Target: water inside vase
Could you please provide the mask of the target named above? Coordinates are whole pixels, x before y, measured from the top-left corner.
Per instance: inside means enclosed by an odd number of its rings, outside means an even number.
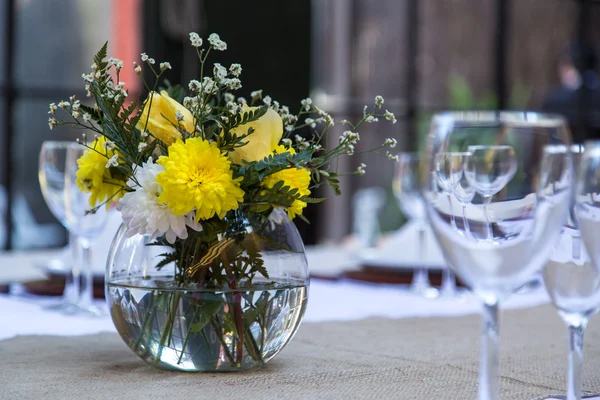
[[[260,366],[270,360],[291,340],[301,321],[307,304],[308,286],[301,284],[281,284],[273,282],[253,283],[252,287],[238,290],[193,290],[177,288],[170,280],[134,279],[125,279],[108,283],[107,296],[112,318],[119,333],[131,349],[147,362],[161,368],[186,371],[229,371],[244,370]]]

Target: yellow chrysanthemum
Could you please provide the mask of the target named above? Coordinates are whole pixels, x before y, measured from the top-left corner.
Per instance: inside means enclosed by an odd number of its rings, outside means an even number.
[[[106,167],[110,158],[118,155],[117,151],[105,148],[105,141],[104,137],[99,137],[90,146],[93,150],[88,150],[77,160],[78,168],[76,175],[76,183],[80,190],[91,194],[89,201],[90,206],[94,207],[98,204],[110,199],[111,201],[107,204],[107,208],[122,197],[124,193],[125,182],[114,178],[111,174],[111,169]]]
[[[288,186],[293,189],[298,189],[298,193],[302,196],[308,196],[312,192],[308,189],[311,181],[310,172],[303,168],[289,168],[266,176],[262,183],[263,186],[270,189],[280,181],[284,181],[284,186]],[[285,210],[287,213],[290,220],[294,219],[297,215],[301,215],[307,204],[306,202],[299,200],[294,200],[294,202]],[[283,146],[278,145],[273,153],[280,153],[288,152],[292,154],[296,154],[293,148],[288,149]]]
[[[184,215],[196,208],[196,220],[208,219],[216,215],[222,219],[228,211],[237,209],[239,202],[243,201],[244,193],[239,186],[239,182],[242,178],[233,179],[229,159],[222,154],[216,143],[211,143],[197,136],[186,141],[178,140],[168,148],[168,156],[161,156],[157,163],[165,167],[165,170],[159,173],[156,178],[163,191],[157,200],[167,205],[175,215]]]

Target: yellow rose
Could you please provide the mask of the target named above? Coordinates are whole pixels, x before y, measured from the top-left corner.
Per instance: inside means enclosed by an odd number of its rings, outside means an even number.
[[[146,100],[142,114],[136,126],[140,131],[146,130],[153,136],[168,145],[181,138],[181,133],[172,125],[177,123],[176,112],[180,111],[184,118],[181,124],[186,131],[190,132],[194,132],[194,118],[190,111],[169,96],[165,90],[160,93],[152,92]],[[148,107],[150,107],[150,115],[148,119]]]
[[[249,162],[261,160],[273,152],[281,140],[283,133],[283,121],[277,112],[269,108],[267,112],[257,120],[238,126],[230,131],[240,136],[246,134],[251,126],[255,130],[243,140],[246,144],[229,153],[229,157],[232,162],[236,164],[242,164],[243,161]],[[244,112],[248,112],[257,109],[257,107],[249,107],[244,104]]]

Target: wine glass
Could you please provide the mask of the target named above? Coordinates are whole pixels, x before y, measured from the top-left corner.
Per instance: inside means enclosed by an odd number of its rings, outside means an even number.
[[[464,172],[453,189],[453,194],[462,207],[462,214],[464,234],[468,237],[472,238],[469,221],[467,214],[467,207],[473,200],[475,196],[475,189],[471,185]],[[471,154],[467,152],[462,153],[462,167],[463,173],[468,163],[470,155]]]
[[[416,153],[400,153],[395,173],[393,184],[393,190],[402,211],[410,220],[416,222],[419,237],[418,244],[420,259],[424,263],[426,258],[425,251],[425,247],[427,223],[424,204],[420,187],[420,156]],[[428,268],[423,264],[414,267],[413,277],[410,288],[411,291],[427,298],[436,298],[439,292],[431,286],[428,275]]]
[[[93,210],[89,202],[90,194],[80,190],[76,182],[78,166],[77,161],[88,149],[82,145],[67,148],[65,179],[65,223],[71,233],[77,236],[81,244],[81,274],[83,285],[80,296],[78,306],[80,310],[92,315],[100,315],[104,314],[102,310],[93,305],[93,284],[91,247],[93,242],[101,233],[107,222],[107,209],[103,206]]]
[[[67,229],[66,220],[64,199],[65,185],[65,171],[67,154],[67,150],[72,147],[76,147],[81,146],[72,141],[45,141],[42,146],[39,156],[39,164],[38,175],[40,187],[45,201],[55,218]],[[76,313],[78,300],[80,283],[78,273],[78,269],[76,263],[79,244],[76,236],[69,232],[69,248],[72,253],[71,267],[71,271],[65,271],[65,286],[61,300],[58,304],[48,307],[54,309],[69,313]]]
[[[483,211],[487,224],[487,239],[491,240],[493,237],[492,227],[487,208],[491,201],[493,196],[502,190],[509,182],[516,172],[516,156],[513,147],[508,145],[474,145],[468,147],[469,156],[467,166],[465,170],[465,175],[471,186],[482,196],[483,202]]]
[[[551,259],[545,267],[543,275],[547,290],[560,315],[567,325],[569,332],[568,374],[567,379],[567,400],[578,400],[582,398],[582,384],[581,379],[582,371],[584,330],[591,316],[598,312],[600,305],[600,246],[597,239],[597,233],[600,226],[600,205],[598,198],[600,187],[600,142],[585,142],[585,150],[576,145],[572,147],[575,169],[579,170],[577,176],[574,201],[574,225],[564,227]],[[555,190],[556,181],[551,175],[548,179],[550,190]],[[583,249],[581,245],[582,239],[584,244]]]
[[[479,381],[479,399],[496,400],[499,395],[499,339],[498,316],[499,304],[530,280],[543,266],[567,216],[570,194],[568,189],[538,197],[542,169],[553,166],[542,162],[544,146],[549,144],[570,145],[570,136],[563,117],[529,112],[476,112],[451,112],[436,114],[433,118],[423,165],[426,174],[435,173],[437,153],[450,151],[469,152],[466,171],[467,182],[484,198],[479,205],[475,198],[469,208],[471,227],[487,225],[488,232],[481,237],[475,234],[467,235],[464,225],[460,234],[450,223],[436,182],[432,179],[423,179],[423,194],[430,224],[448,264],[458,276],[482,302],[484,319],[482,335],[481,367]],[[488,212],[494,219],[498,227],[494,235],[490,234]],[[564,174],[568,173],[570,162],[560,164]]]
[[[452,200],[459,184],[464,175],[464,166],[466,158],[465,157],[471,153],[463,152],[441,152],[436,155],[435,167],[438,184],[441,189],[447,196],[451,221],[451,226],[461,233],[457,228]],[[443,269],[441,293],[446,297],[451,297],[456,295],[456,278],[450,267],[447,266]],[[464,205],[463,207],[463,216],[464,214]]]

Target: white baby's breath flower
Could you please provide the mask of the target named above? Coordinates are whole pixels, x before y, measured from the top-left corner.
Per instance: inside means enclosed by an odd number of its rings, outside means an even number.
[[[204,76],[201,86],[202,91],[206,94],[211,94],[215,93],[219,90],[218,89],[217,85],[212,78]]]
[[[208,40],[209,42],[215,50],[222,51],[226,50],[227,46],[226,42],[222,41],[217,33],[213,33],[209,35]]]
[[[241,64],[237,63],[232,63],[229,69],[229,72],[235,77],[239,77],[242,71],[242,67]]]
[[[91,115],[88,113],[84,113],[83,115],[83,119],[85,122],[89,122],[91,119]]]
[[[284,105],[282,105],[280,111],[280,115],[289,114],[290,112],[289,107]]]
[[[311,126],[309,127],[314,128],[316,127],[316,123],[314,119],[310,118],[306,118],[305,120],[305,124]]]
[[[121,212],[122,217],[127,229],[126,235],[130,237],[136,234],[151,235],[150,241],[163,235],[169,243],[173,244],[177,238],[184,239],[188,237],[187,226],[197,231],[202,231],[202,226],[195,221],[193,211],[186,215],[180,216],[173,214],[166,204],[158,203],[158,198],[162,192],[162,187],[156,182],[156,176],[165,169],[162,165],[156,164],[150,159],[135,170],[135,179],[129,179],[126,185],[135,190],[125,194],[117,205],[117,210]]]
[[[67,101],[60,101],[58,105],[61,109],[67,109],[71,104]]]
[[[296,123],[298,119],[297,116],[289,114],[286,119],[288,124],[294,124]]]
[[[237,100],[238,103],[241,104],[247,104],[247,100],[243,97],[238,97]]]
[[[195,47],[201,47],[203,43],[202,39],[200,37],[197,33],[193,32],[192,32],[190,33],[189,34],[189,38],[192,46]]]
[[[72,111],[71,113],[72,117],[77,119],[77,118],[81,117],[81,113],[78,111]]]
[[[116,167],[119,165],[118,160],[118,154],[115,154],[109,159],[105,166],[105,168]]]
[[[148,58],[147,62],[150,64],[155,64],[155,59],[151,58]]]
[[[81,105],[79,100],[75,100],[72,105],[72,110],[78,111],[80,107],[80,105]]]
[[[116,146],[114,142],[107,139],[106,139],[103,144],[103,147],[106,149],[111,150],[115,149]]]
[[[385,110],[384,116],[386,120],[391,121],[394,125],[397,121],[395,115],[391,112],[387,110]]]
[[[141,137],[145,139],[146,138],[150,135],[149,134],[148,132],[141,132]]]
[[[375,117],[371,115],[366,118],[365,122],[370,123],[374,123],[379,121],[378,118]]]
[[[141,60],[144,62],[146,62],[149,58],[146,53],[141,53]]]
[[[279,112],[280,106],[279,102],[275,101],[272,101],[272,103],[271,107],[274,111]]]
[[[142,152],[144,149],[148,147],[147,143],[145,142],[140,142],[138,145],[138,152]]]
[[[58,123],[56,119],[51,117],[51,118],[48,119],[48,124],[51,131]]]
[[[366,172],[366,164],[362,163],[361,163],[358,168],[357,167],[356,173],[360,175],[364,175]]]
[[[326,114],[325,120],[326,124],[330,127],[335,125],[335,121],[333,117],[332,116],[328,114],[327,116]]]
[[[227,102],[233,102],[235,100],[235,96],[231,93],[227,92],[223,94],[224,101]]]
[[[311,108],[313,102],[311,98],[306,98],[302,100],[301,99],[301,104],[306,111],[309,111]]]
[[[306,150],[310,145],[310,143],[306,141],[303,141],[299,143],[298,142],[297,146],[299,150]]]
[[[227,74],[227,69],[224,67],[219,63],[214,63],[213,72],[213,74],[215,78],[215,80],[219,82],[226,78]]]
[[[263,103],[268,106],[271,106],[272,102],[272,98],[268,95],[263,98]]]
[[[252,100],[260,100],[262,97],[262,89],[260,90],[256,90],[251,92],[251,96]]]
[[[397,143],[397,140],[393,138],[387,138],[386,140],[385,138],[384,145],[386,146],[390,146],[388,147],[392,148],[396,147]]]
[[[313,147],[313,150],[316,151],[320,151],[323,147],[323,146],[319,144],[315,144]]]
[[[95,62],[89,67],[94,71],[96,71],[98,68],[97,64]]]
[[[391,160],[397,162],[399,161],[399,156],[397,155],[393,155],[388,151],[386,151],[386,157]]]
[[[55,103],[50,103],[49,106],[49,112],[47,113],[54,115],[58,107],[57,107]]]
[[[340,143],[345,143],[349,145],[353,145],[357,143],[360,139],[360,136],[358,132],[349,131],[345,131],[339,138]]]
[[[346,149],[346,154],[351,155],[355,154],[354,153],[354,145],[350,144],[348,144],[345,149]]]
[[[382,96],[378,95],[375,98],[375,105],[378,109],[379,108],[384,104],[384,98]]]
[[[178,123],[180,123],[184,121],[184,117],[182,112],[179,110],[177,110],[175,114],[176,119]]]
[[[222,80],[222,82],[224,86],[232,90],[237,90],[241,89],[242,85],[241,84],[241,80],[237,78],[227,78]]]
[[[291,125],[287,125],[285,128],[286,132],[290,133],[293,132],[294,128],[295,127]]]
[[[113,57],[109,59],[109,62],[116,67],[117,71],[118,70],[122,69],[124,64],[122,60],[118,59]]]
[[[142,73],[142,67],[135,62],[133,64],[134,66],[134,70],[137,75],[141,75]]]
[[[191,80],[188,85],[189,89],[190,90],[196,92],[200,91],[200,90],[202,86],[200,82],[196,80]]]
[[[119,94],[118,94],[114,96],[114,101],[117,102],[121,99],[122,96]]]
[[[163,71],[164,71],[168,69],[172,69],[172,68],[169,62],[163,62],[161,63],[160,64],[160,70]]]
[[[292,140],[288,138],[283,138],[281,141],[284,146],[288,147],[288,148],[292,146]]]
[[[301,136],[297,134],[296,133],[295,138],[296,142],[299,143],[305,140],[304,139],[302,136]]]

